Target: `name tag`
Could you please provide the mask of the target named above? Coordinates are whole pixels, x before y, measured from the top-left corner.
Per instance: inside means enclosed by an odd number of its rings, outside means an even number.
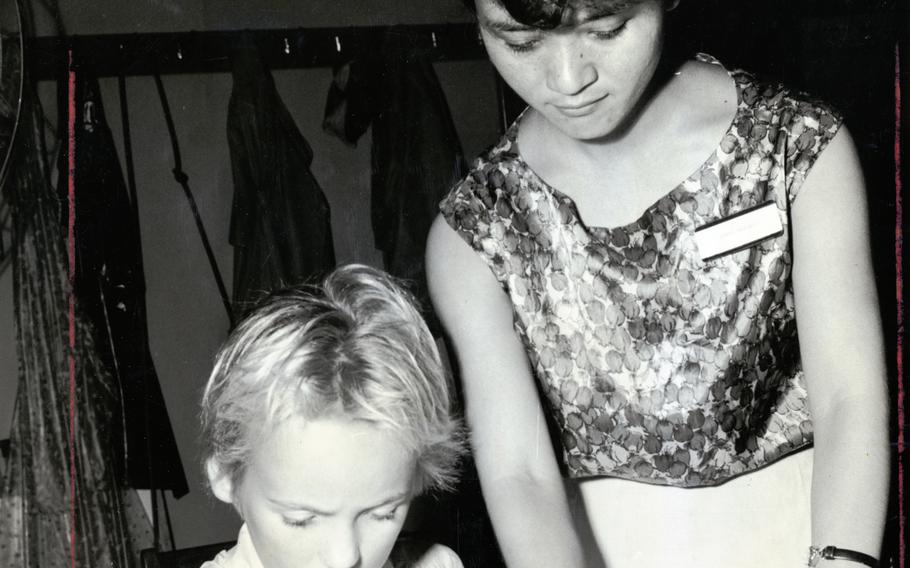
[[[695,228],[695,240],[702,261],[708,261],[721,256],[734,253],[752,246],[767,238],[780,236],[783,232],[783,228],[777,207],[774,202],[768,202],[742,211],[731,216],[720,219],[699,227]]]

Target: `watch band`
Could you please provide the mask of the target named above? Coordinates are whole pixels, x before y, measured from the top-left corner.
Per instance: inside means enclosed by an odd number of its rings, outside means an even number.
[[[830,546],[820,547],[810,546],[809,566],[814,567],[823,559],[830,560],[846,560],[874,568],[879,568],[879,561],[874,557],[864,553],[848,549],[838,548],[834,546]]]

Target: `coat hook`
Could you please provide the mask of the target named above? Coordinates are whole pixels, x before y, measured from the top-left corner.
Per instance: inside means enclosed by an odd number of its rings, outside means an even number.
[[[341,42],[339,36],[335,35],[337,36],[334,36],[335,44],[337,53],[341,53],[342,49]]]
[[[284,41],[284,53],[286,54],[290,54],[290,47],[288,39],[285,36]]]
[[[176,55],[178,60],[183,60],[183,57],[182,48],[178,45],[177,51]]]
[[[437,39],[435,32],[431,32],[431,37],[432,45],[434,48],[438,48]]]

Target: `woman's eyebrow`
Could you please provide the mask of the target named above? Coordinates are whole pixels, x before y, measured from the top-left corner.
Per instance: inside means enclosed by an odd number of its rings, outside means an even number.
[[[573,26],[601,19],[615,16],[641,3],[642,0],[616,0],[609,2],[595,2],[590,8],[578,9],[573,18]],[[517,32],[538,31],[538,28],[512,20],[497,19],[483,16],[479,21],[483,27],[496,32]]]
[[[589,9],[579,10],[577,15],[576,24],[584,23],[604,18],[615,16],[641,3],[641,0],[617,0],[610,2],[597,2]]]
[[[482,18],[480,23],[484,27],[493,31],[504,32],[510,32],[533,31],[537,29],[532,26],[526,25],[515,21],[503,20],[497,20],[489,18]]]

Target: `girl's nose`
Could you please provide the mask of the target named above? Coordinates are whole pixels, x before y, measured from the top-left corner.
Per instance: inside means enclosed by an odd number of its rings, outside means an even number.
[[[355,526],[342,526],[333,531],[329,538],[323,544],[322,556],[323,562],[327,568],[352,568],[358,565],[360,561],[360,553],[359,540]]]
[[[585,54],[577,39],[570,37],[560,38],[550,56],[547,68],[547,87],[551,90],[566,96],[572,96],[578,94],[597,80],[597,71],[592,58]]]

